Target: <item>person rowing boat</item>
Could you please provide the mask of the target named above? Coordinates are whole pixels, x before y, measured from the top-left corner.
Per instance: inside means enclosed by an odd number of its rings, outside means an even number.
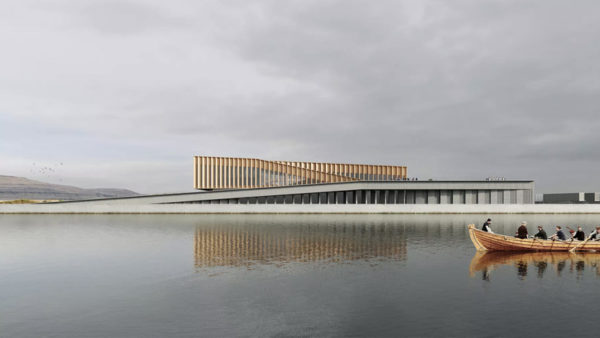
[[[561,226],[556,226],[556,233],[551,236],[550,239],[553,240],[562,240],[562,241],[566,240],[566,237],[563,231]]]
[[[597,226],[592,232],[589,237],[590,240],[594,240],[596,241],[600,240],[600,226]]]
[[[520,226],[517,230],[517,232],[515,235],[515,237],[522,239],[527,239],[528,237],[528,231],[526,226],[528,222],[522,221]]]
[[[585,234],[583,231],[581,226],[578,226],[577,230],[572,236],[572,238],[577,240],[580,241],[584,241],[586,238]]]
[[[491,218],[488,218],[486,222],[482,225],[482,229],[481,230],[486,232],[493,233],[494,233],[491,228],[491,224],[492,222]]]
[[[538,226],[538,233],[535,234],[534,237],[535,238],[543,240],[547,240],[548,239],[547,235],[542,226]]]

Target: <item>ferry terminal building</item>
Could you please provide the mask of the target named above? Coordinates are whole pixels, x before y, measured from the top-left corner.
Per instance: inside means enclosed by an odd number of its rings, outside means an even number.
[[[276,161],[248,158],[194,156],[194,188],[200,190],[194,197],[186,198],[178,203],[225,204],[534,204],[534,182],[530,180],[432,181],[408,180],[406,166],[310,162]]]

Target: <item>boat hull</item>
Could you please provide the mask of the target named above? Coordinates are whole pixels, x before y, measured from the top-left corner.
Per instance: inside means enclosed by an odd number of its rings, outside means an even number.
[[[521,239],[505,235],[488,233],[478,229],[473,225],[469,225],[469,235],[474,245],[478,251],[570,251],[574,249],[574,251],[600,251],[600,241],[586,241],[588,242],[566,240],[568,241],[531,239]]]

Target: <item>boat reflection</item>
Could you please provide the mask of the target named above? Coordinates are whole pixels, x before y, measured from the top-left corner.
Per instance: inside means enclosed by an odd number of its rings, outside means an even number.
[[[519,279],[525,279],[532,271],[537,278],[543,278],[549,267],[553,267],[557,276],[561,276],[566,272],[572,274],[576,274],[577,279],[582,277],[586,267],[593,269],[600,277],[600,253],[541,252],[504,252],[496,251],[494,252],[477,252],[471,261],[469,268],[471,277],[475,277],[479,271],[483,280],[490,280],[490,272],[499,266],[504,265],[512,265],[516,268],[516,272]]]
[[[358,260],[404,260],[406,256],[406,239],[402,228],[384,225],[358,225],[354,226],[313,227],[309,226],[294,226],[276,229],[263,227],[229,226],[197,227],[194,238],[194,246],[195,264],[197,268],[223,266],[250,266],[258,264],[271,264],[280,265],[291,262],[315,262],[319,261],[334,262],[340,262]]]

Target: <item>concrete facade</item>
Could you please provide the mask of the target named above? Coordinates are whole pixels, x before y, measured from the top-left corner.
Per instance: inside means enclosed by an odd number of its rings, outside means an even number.
[[[154,204],[299,204],[303,205],[330,204],[454,204],[533,204],[534,183],[529,181],[392,181],[390,182],[348,182],[279,187],[230,190],[219,190],[190,193],[162,195],[154,195],[137,197],[82,201],[62,202],[72,204],[96,204],[111,205]]]
[[[593,203],[600,203],[600,193],[598,192],[584,193],[586,192],[578,192],[574,193],[559,193],[543,194],[543,203],[550,204],[570,204]]]

